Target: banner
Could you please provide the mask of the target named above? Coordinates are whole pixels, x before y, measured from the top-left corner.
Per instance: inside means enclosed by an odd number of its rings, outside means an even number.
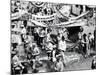
[[[57,14],[55,14],[48,16],[41,16],[33,15],[32,13],[32,19],[38,21],[45,21],[54,20],[56,15]]]

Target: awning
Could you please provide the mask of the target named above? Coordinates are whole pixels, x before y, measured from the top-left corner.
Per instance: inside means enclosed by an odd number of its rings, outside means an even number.
[[[74,21],[66,22],[58,24],[57,24],[49,27],[69,27],[82,26],[87,25],[87,20],[77,20],[79,21]]]

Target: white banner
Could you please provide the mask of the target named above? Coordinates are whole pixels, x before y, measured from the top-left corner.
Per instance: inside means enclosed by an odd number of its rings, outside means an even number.
[[[54,15],[46,16],[42,16],[32,15],[32,19],[38,21],[45,21],[54,20],[56,15],[57,14],[52,14]]]

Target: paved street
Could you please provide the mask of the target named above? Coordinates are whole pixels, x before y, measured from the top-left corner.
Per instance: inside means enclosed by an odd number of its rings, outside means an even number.
[[[90,70],[91,69],[92,57],[84,58],[83,59],[82,55],[75,53],[71,52],[73,53],[70,52],[70,53],[65,52],[67,53],[65,53],[67,58],[66,61],[68,61],[66,64],[65,68],[64,66],[64,71],[72,71],[75,70],[73,71],[82,70]],[[42,63],[43,61],[43,66],[39,68],[39,72],[51,72],[52,71],[53,73],[52,66],[53,64],[47,60],[43,60]],[[70,60],[68,60],[69,57]],[[45,58],[46,58],[46,57],[45,56]],[[70,59],[71,58],[73,59]]]

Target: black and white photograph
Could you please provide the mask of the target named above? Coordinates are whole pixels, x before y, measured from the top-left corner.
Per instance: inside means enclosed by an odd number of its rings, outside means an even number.
[[[10,42],[10,56],[11,60],[10,64],[11,68],[10,67],[11,75],[31,74],[37,73],[41,73],[60,72],[74,71],[87,70],[95,70],[96,68],[96,5],[74,4],[46,2],[39,1],[33,0],[35,1],[15,0],[11,0],[10,3],[10,37],[11,35]]]

